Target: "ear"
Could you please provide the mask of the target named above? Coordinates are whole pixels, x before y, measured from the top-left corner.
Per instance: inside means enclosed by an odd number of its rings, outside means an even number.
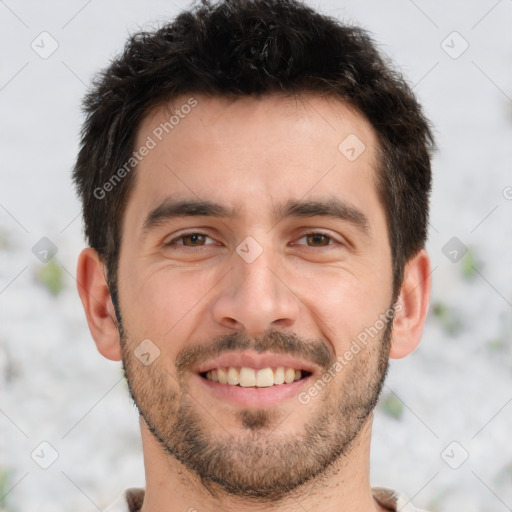
[[[399,359],[405,357],[416,349],[420,342],[428,310],[431,282],[430,258],[423,248],[405,265],[404,276],[396,307],[396,312],[393,325],[390,358]]]
[[[78,260],[77,273],[77,287],[85,312],[90,331],[99,352],[108,359],[118,361],[122,359],[119,335],[115,313],[109,290],[104,273],[104,265],[97,252],[91,248],[86,248],[81,253]]]

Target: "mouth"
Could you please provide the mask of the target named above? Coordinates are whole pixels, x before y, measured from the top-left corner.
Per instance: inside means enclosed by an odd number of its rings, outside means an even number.
[[[304,370],[288,367],[279,366],[275,368],[269,367],[258,369],[245,366],[241,367],[229,366],[231,367],[224,367],[214,368],[205,372],[201,372],[200,376],[208,381],[247,388],[265,388],[287,384],[299,381],[310,376],[311,372]]]
[[[247,407],[251,408],[277,406],[287,399],[294,398],[307,385],[314,373],[320,373],[321,369],[312,363],[287,354],[265,353],[260,353],[253,350],[246,350],[223,354],[196,367],[194,372],[197,376],[200,387],[205,390],[212,399],[219,400],[225,405],[229,403],[237,407]]]

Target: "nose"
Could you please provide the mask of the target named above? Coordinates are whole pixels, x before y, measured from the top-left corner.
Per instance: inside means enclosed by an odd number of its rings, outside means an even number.
[[[214,321],[218,324],[238,331],[242,331],[248,336],[255,336],[260,335],[269,329],[282,328],[292,328],[298,318],[300,307],[300,301],[293,291],[292,283],[286,282],[286,277],[280,276],[278,259],[270,254],[272,249],[268,249],[252,262],[247,261],[237,253],[233,253],[233,268],[219,284],[221,288],[213,301],[212,310]]]

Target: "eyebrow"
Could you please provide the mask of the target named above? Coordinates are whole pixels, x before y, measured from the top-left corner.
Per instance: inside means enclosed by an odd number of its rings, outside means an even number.
[[[333,218],[347,222],[353,225],[366,235],[370,235],[370,226],[367,218],[363,212],[339,198],[329,198],[325,200],[291,200],[280,206],[274,208],[272,214],[276,223],[280,222],[283,218],[294,217],[302,218],[320,216]],[[175,200],[171,198],[167,198],[156,207],[150,211],[145,220],[142,229],[142,235],[146,235],[152,230],[169,220],[177,217],[192,216],[202,216],[218,218],[234,218],[239,214],[239,210],[227,207],[218,203],[206,200],[195,199],[189,200]]]
[[[220,218],[231,218],[236,216],[236,210],[228,208],[222,205],[210,201],[200,200],[175,200],[167,198],[155,208],[149,212],[144,222],[142,230],[143,234],[146,234],[153,229],[167,221],[176,217],[191,216],[206,216]]]
[[[320,216],[329,217],[344,221],[352,224],[368,237],[370,234],[370,225],[368,219],[364,213],[355,207],[338,198],[330,198],[326,200],[300,201],[289,201],[275,211],[275,216],[280,219],[288,217],[309,217]]]

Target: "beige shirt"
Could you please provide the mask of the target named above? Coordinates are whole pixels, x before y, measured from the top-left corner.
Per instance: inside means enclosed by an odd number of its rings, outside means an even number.
[[[393,490],[377,487],[372,489],[373,495],[379,504],[390,509],[392,511],[399,512],[427,512],[422,510],[415,508],[407,497],[403,494]],[[144,496],[144,489],[128,489],[118,500],[103,512],[139,512],[143,502]]]

